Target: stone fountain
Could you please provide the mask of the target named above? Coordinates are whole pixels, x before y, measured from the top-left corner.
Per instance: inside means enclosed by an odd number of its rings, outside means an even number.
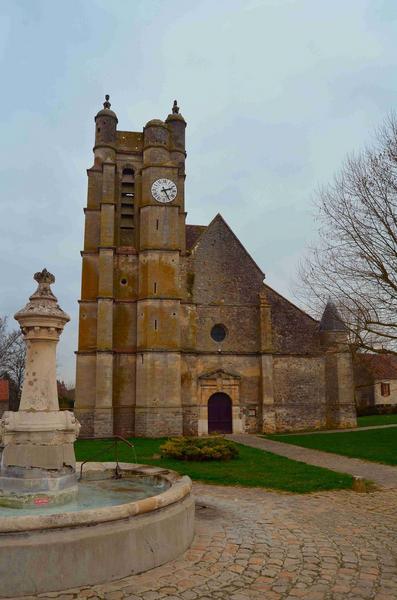
[[[0,441],[4,448],[0,468],[0,598],[44,593],[107,582],[151,569],[173,559],[188,548],[194,535],[194,500],[191,494],[192,483],[188,477],[160,467],[114,462],[81,464],[85,476],[77,482],[74,446],[80,427],[72,412],[59,410],[56,381],[56,345],[69,316],[59,307],[50,286],[56,279],[45,269],[33,276],[39,285],[26,306],[14,315],[21,327],[27,348],[24,382],[19,412],[5,412],[0,423]]]
[[[30,297],[27,305],[15,314],[15,318],[19,323],[26,342],[27,351],[24,383],[18,412],[5,412],[0,423],[0,432],[3,449],[0,471],[0,505],[12,507],[41,506],[48,504],[61,504],[71,501],[77,494],[77,478],[75,470],[75,457],[73,444],[77,437],[80,426],[71,411],[59,411],[56,377],[56,347],[64,327],[70,318],[59,306],[50,286],[55,282],[55,277],[45,269],[33,275],[39,286]]]

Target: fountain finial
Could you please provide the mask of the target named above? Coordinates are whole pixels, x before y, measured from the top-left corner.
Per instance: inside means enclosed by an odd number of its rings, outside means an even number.
[[[55,283],[55,276],[49,272],[45,267],[41,272],[36,272],[33,277],[35,281],[39,283],[39,285],[44,283],[48,284],[52,285],[51,284]]]
[[[51,289],[51,284],[55,283],[55,276],[49,272],[45,267],[41,272],[36,272],[32,278],[39,284],[36,290],[29,298],[30,301],[39,299],[41,300],[45,298],[52,301],[56,303],[57,299],[53,293]]]

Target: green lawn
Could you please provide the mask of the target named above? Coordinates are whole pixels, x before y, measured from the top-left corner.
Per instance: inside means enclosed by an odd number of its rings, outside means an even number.
[[[302,493],[322,490],[350,488],[352,484],[351,476],[312,466],[256,449],[239,445],[240,457],[231,461],[187,462],[172,459],[158,458],[159,446],[166,440],[162,439],[146,439],[138,438],[131,441],[135,444],[137,463],[155,465],[175,470],[182,474],[188,475],[195,480],[213,484],[250,486],[271,488],[285,491]],[[77,461],[88,460],[110,461],[114,460],[114,450],[109,450],[109,442],[101,440],[78,440],[75,445]],[[119,460],[123,462],[134,462],[135,458],[128,447],[121,445],[119,449]],[[102,449],[104,454],[97,455]],[[157,458],[152,457],[157,454]]]
[[[323,433],[300,435],[266,435],[267,438],[308,448],[321,450],[356,458],[393,465],[397,465],[397,429],[393,428],[360,431],[360,430],[349,432],[327,433]]]
[[[386,414],[384,415],[375,415],[358,417],[357,419],[358,427],[363,427],[380,425],[397,424],[397,414]]]

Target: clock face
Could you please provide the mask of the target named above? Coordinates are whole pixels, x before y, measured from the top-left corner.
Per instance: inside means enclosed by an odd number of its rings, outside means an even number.
[[[176,184],[172,181],[168,179],[163,178],[157,180],[152,184],[151,191],[153,198],[159,202],[164,203],[172,202],[177,195],[177,188]]]

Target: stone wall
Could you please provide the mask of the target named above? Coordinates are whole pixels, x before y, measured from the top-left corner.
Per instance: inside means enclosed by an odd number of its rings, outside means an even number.
[[[268,301],[271,307],[272,333],[273,347],[278,352],[288,354],[297,354],[301,355],[319,353],[321,352],[319,333],[319,323],[265,284],[264,287]]]
[[[326,416],[324,358],[320,356],[316,357],[304,357],[288,356],[280,357],[274,356],[274,391],[277,431],[296,431],[326,427]]]
[[[157,407],[136,407],[135,412],[135,435],[138,437],[151,437],[174,436],[180,436],[183,432],[183,421],[182,408],[165,406]]]
[[[197,435],[198,430],[199,410],[197,405],[193,406],[189,405],[182,406],[183,418],[183,435],[189,436],[193,436]]]
[[[258,294],[262,285],[264,275],[251,258],[238,239],[225,222],[221,216],[217,216],[202,234],[192,251],[190,272],[194,275],[194,281],[192,282],[193,302],[197,304],[219,304],[223,303],[231,305],[258,305]]]

